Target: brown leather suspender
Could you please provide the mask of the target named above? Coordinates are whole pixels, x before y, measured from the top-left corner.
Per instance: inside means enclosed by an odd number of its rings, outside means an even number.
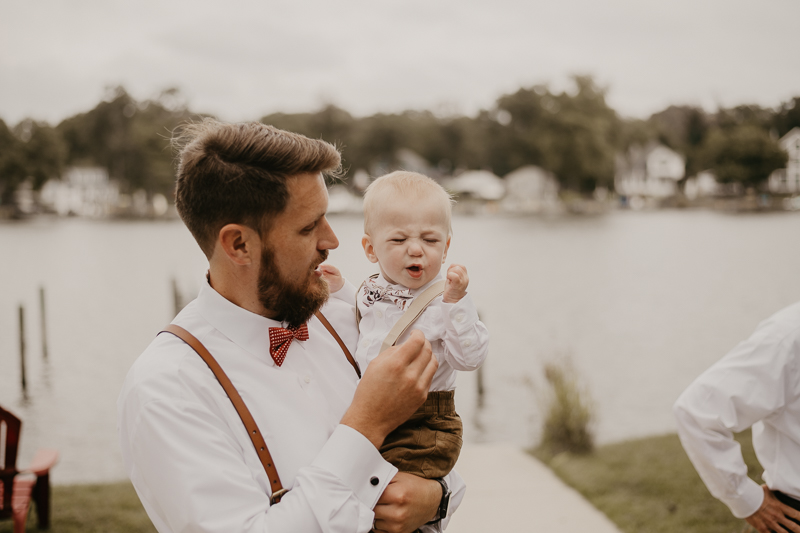
[[[315,315],[323,325],[331,334],[337,342],[344,353],[349,362],[356,372],[359,378],[361,378],[361,373],[360,368],[343,341],[330,323],[321,312],[317,312]]]
[[[170,323],[161,333],[165,332],[175,335],[191,347],[205,362],[209,367],[228,396],[241,419],[245,427],[270,482],[271,491],[270,504],[278,503],[282,497],[288,490],[283,487],[267,446],[261,433],[249,410],[238,392],[217,361],[198,339],[182,327]],[[328,321],[321,313],[317,311],[316,316],[334,338],[342,349],[349,362],[353,367],[360,379],[361,375],[357,364],[344,343]]]

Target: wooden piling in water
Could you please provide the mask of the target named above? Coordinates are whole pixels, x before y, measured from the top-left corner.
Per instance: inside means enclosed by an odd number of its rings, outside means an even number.
[[[46,328],[46,318],[45,295],[45,290],[43,286],[40,286],[39,290],[40,294],[41,334],[42,350],[43,358],[47,359],[48,355],[47,337]]]
[[[21,385],[24,395],[27,390],[25,356],[25,350],[26,346],[25,344],[24,321],[24,308],[20,303],[19,308],[19,321],[20,361],[21,381]]]

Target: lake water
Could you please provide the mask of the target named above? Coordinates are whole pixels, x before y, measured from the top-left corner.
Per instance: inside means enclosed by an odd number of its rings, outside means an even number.
[[[525,447],[537,442],[546,391],[541,371],[546,361],[571,360],[595,405],[597,438],[602,443],[675,430],[669,407],[691,380],[752,331],[760,320],[800,298],[800,214],[731,215],[704,211],[660,211],[652,212],[615,212],[601,217],[456,217],[449,260],[467,265],[471,280],[470,290],[491,333],[491,351],[484,368],[484,407],[478,408],[475,372],[459,376],[457,398],[468,441],[511,441]],[[114,480],[124,477],[116,435],[116,397],[130,364],[174,314],[171,281],[176,278],[182,293],[194,295],[202,282],[207,263],[181,222],[106,222],[43,219],[0,226],[0,403],[23,419],[21,463],[25,464],[38,446],[59,447],[63,458],[51,476],[58,483]],[[331,220],[342,244],[329,258],[355,281],[375,271],[360,249],[361,218],[335,215]],[[25,306],[26,318],[28,395],[24,399],[19,382],[18,305]],[[38,301],[40,285],[46,288],[49,357],[42,358]]]

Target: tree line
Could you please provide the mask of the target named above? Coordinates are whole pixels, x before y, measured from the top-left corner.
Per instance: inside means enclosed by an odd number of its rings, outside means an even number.
[[[738,182],[751,187],[766,179],[772,170],[785,166],[786,156],[776,141],[794,127],[800,126],[800,97],[795,97],[773,109],[750,104],[709,112],[694,106],[672,106],[645,119],[622,118],[606,101],[606,91],[589,76],[575,76],[572,89],[556,92],[546,85],[533,86],[499,97],[492,108],[470,116],[441,116],[427,110],[356,117],[333,104],[309,113],[276,113],[261,117],[261,122],[331,142],[342,148],[346,179],[359,169],[374,173],[396,168],[400,149],[410,149],[420,155],[436,172],[447,174],[469,169],[488,169],[501,177],[523,165],[537,165],[555,174],[563,189],[589,194],[597,187],[613,188],[615,156],[634,144],[663,143],[685,156],[687,175],[710,168],[721,182]],[[143,190],[171,195],[174,181],[174,156],[168,143],[172,131],[183,122],[203,117],[189,110],[177,89],[169,89],[154,98],[138,102],[121,87],[109,89],[103,100],[90,111],[70,117],[55,126],[27,119],[11,127],[0,118],[0,204],[9,204],[17,187],[28,179],[36,191],[49,179],[58,178],[68,165],[103,166],[124,191]]]

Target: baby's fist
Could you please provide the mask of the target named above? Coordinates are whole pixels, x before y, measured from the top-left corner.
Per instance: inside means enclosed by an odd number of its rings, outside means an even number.
[[[344,285],[344,280],[338,268],[329,264],[322,264],[318,267],[322,273],[322,278],[328,283],[330,292],[333,293],[341,289]]]
[[[443,295],[443,301],[446,303],[455,303],[461,300],[467,294],[466,290],[469,282],[467,271],[464,266],[456,264],[451,264],[446,275],[445,289]]]

